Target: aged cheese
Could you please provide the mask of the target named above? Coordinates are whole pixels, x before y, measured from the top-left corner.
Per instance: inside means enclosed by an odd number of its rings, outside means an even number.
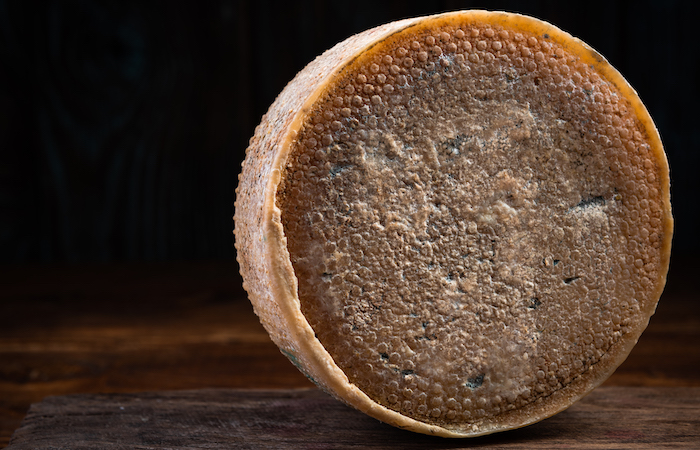
[[[387,423],[419,432],[454,437],[480,435],[527,425],[563,410],[605,380],[626,357],[652,316],[666,279],[672,231],[668,164],[655,126],[635,92],[616,70],[590,47],[549,24],[520,15],[480,11],[466,11],[394,22],[351,37],[314,60],[287,86],[264,117],[249,145],[237,192],[235,234],[241,272],[256,313],[284,354],[315,382],[337,398]]]

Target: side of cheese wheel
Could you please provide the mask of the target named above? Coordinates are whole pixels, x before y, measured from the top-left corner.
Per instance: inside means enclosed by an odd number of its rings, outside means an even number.
[[[501,12],[466,11],[398,21],[363,32],[333,47],[302,70],[273,103],[251,140],[237,188],[235,238],[244,286],[264,326],[285,355],[320,387],[344,402],[384,422],[413,431],[451,437],[475,436],[528,425],[561,411],[603,382],[628,355],[653,313],[666,281],[672,234],[669,170],[658,132],[638,96],[621,75],[590,47],[551,25],[529,17]]]

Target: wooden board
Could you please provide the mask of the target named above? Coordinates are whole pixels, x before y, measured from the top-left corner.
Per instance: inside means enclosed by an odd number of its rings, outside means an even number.
[[[7,446],[11,436],[19,427],[30,406],[48,396],[105,392],[124,393],[202,389],[206,387],[229,389],[287,389],[315,387],[280,352],[272,342],[255,315],[237,277],[237,266],[232,262],[162,262],[51,267],[5,267],[0,270],[0,441],[0,448]],[[669,284],[648,328],[628,358],[603,386],[700,387],[700,303],[695,279],[700,267],[698,259],[675,259],[669,278]]]
[[[345,406],[316,389],[274,390],[242,390],[222,389],[126,394],[84,394],[50,397],[32,406],[21,426],[13,436],[8,449],[116,449],[325,448],[343,449],[350,448],[497,448],[514,449],[553,448],[587,449],[606,448],[700,448],[700,388],[602,387],[568,410],[542,422],[522,429],[474,439],[453,440],[415,434],[390,427]]]

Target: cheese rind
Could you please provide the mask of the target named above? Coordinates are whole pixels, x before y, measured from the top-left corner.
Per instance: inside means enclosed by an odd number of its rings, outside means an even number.
[[[381,420],[414,431],[445,436],[475,436],[526,425],[561,411],[600,383],[623,361],[650,319],[665,283],[672,229],[667,162],[656,129],[636,93],[604,59],[580,41],[544,22],[514,14],[469,11],[395,22],[357,35],[326,52],[300,73],[273,104],[251,140],[237,192],[235,233],[241,271],[257,314],[277,345],[300,369],[331,394]]]

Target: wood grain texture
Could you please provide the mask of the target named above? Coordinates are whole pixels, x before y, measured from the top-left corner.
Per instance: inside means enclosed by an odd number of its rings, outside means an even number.
[[[156,263],[0,268],[0,431],[0,448],[7,444],[12,433],[19,425],[30,405],[50,395],[84,393],[211,388],[289,388],[314,386],[279,351],[260,324],[242,288],[236,264],[232,262]]]
[[[416,434],[390,427],[346,406],[315,389],[301,390],[207,390],[117,395],[80,395],[51,397],[33,406],[10,442],[9,450],[70,448],[111,450],[142,448],[154,449],[231,448],[376,448],[497,448],[512,449],[558,448],[580,449],[617,448],[653,449],[662,448],[696,448],[700,443],[700,388],[631,388],[610,387],[599,389],[563,413],[526,428],[470,440],[452,440]]]
[[[32,404],[48,396],[81,393],[116,393],[211,388],[261,388],[287,389],[313,386],[278,350],[259,323],[241,287],[235,263],[222,262],[119,264],[35,267],[0,267],[0,437],[0,447],[5,446]],[[700,387],[700,304],[693,280],[700,267],[692,260],[678,260],[672,264],[668,287],[648,328],[627,360],[607,382],[605,386]]]

